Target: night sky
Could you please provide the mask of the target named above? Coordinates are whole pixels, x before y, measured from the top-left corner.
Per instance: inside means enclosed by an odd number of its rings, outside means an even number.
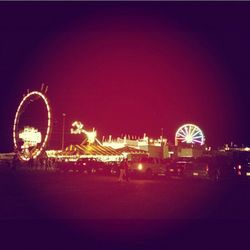
[[[1,115],[0,153],[12,151],[12,129],[15,113],[22,96],[28,90],[38,90],[43,82],[49,86],[48,95],[53,110],[53,133],[50,147],[57,148],[61,146],[62,112],[66,112],[66,128],[68,133],[72,121],[81,120],[87,129],[96,128],[99,139],[110,134],[117,136],[124,134],[141,136],[146,132],[149,136],[160,137],[162,127],[169,141],[174,142],[174,134],[178,127],[185,123],[195,123],[204,131],[207,144],[215,147],[232,142],[241,145],[250,145],[250,122],[249,115],[250,93],[250,2],[156,2],[108,2],[67,2],[28,2],[24,3],[12,2],[0,2],[0,33]],[[71,142],[70,135],[67,135],[66,145]],[[34,111],[34,119],[38,119],[39,113]]]

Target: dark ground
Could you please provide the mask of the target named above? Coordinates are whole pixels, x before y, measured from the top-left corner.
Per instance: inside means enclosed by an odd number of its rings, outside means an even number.
[[[16,244],[35,244],[33,249],[51,247],[48,249],[70,249],[109,248],[122,249],[131,248],[164,249],[168,246],[179,248],[189,245],[195,248],[201,243],[210,249],[214,249],[214,246],[224,245],[234,240],[237,247],[245,240],[250,239],[249,215],[250,207],[250,182],[233,182],[213,183],[208,181],[192,180],[185,181],[181,180],[167,180],[163,178],[152,180],[133,179],[128,183],[117,183],[117,178],[110,176],[94,176],[70,173],[66,174],[51,172],[19,170],[14,171],[1,169],[0,174],[0,220],[3,239],[12,250]]]

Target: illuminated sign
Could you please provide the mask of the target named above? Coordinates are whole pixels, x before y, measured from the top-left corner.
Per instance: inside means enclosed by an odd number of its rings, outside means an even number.
[[[78,121],[76,121],[72,123],[71,134],[82,134],[82,133],[86,135],[87,137],[88,143],[94,143],[96,141],[97,133],[93,128],[93,131],[87,131],[84,129],[82,128],[84,127],[82,123]]]
[[[21,148],[27,148],[37,146],[38,143],[41,143],[42,140],[42,136],[40,132],[36,129],[32,127],[27,127],[29,126],[23,128],[25,129],[19,133],[19,138],[23,140],[24,143],[23,144]]]

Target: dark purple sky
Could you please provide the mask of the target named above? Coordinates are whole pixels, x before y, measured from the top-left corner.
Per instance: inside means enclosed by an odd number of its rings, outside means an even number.
[[[175,132],[180,125],[191,122],[196,124],[202,128],[206,136],[208,145],[221,145],[232,141],[239,144],[250,145],[249,122],[250,72],[249,68],[250,48],[250,3],[214,2],[157,2],[123,3],[119,2],[99,3],[94,2],[56,3],[43,2],[39,3],[10,3],[0,3],[0,33],[1,109],[1,138],[0,151],[12,151],[12,137],[11,133],[15,112],[23,94],[28,88],[32,90],[39,89],[42,81],[49,85],[48,95],[53,109],[54,127],[51,144],[53,147],[60,146],[60,133],[62,125],[62,112],[67,113],[66,126],[69,132],[71,120],[81,120],[89,128],[95,127],[100,138],[112,134],[117,137],[122,134],[141,135],[145,132],[151,136],[158,136],[162,127],[169,141],[173,142]],[[38,118],[34,111],[34,119]]]

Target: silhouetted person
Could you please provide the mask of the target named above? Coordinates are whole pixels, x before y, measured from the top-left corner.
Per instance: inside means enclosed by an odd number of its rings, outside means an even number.
[[[119,167],[120,172],[118,181],[121,182],[125,179],[126,181],[130,181],[128,179],[128,166],[127,159],[123,159],[120,164]]]
[[[128,183],[129,181],[129,167],[127,158],[125,159],[124,160],[125,174],[125,179]]]

